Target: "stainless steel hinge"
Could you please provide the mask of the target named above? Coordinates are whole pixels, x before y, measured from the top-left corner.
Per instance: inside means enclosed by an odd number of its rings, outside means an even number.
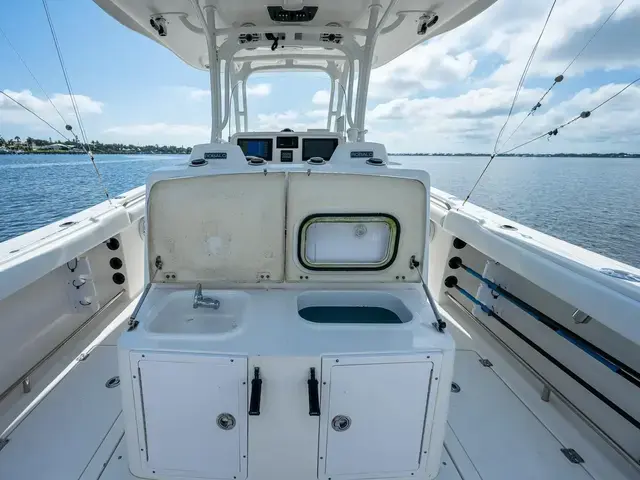
[[[579,309],[577,309],[573,312],[572,317],[573,319],[576,324],[585,324],[589,322],[592,318],[591,316],[584,312]]]
[[[570,448],[563,448],[560,450],[564,455],[571,463],[578,464],[584,463],[584,460],[574,449]]]
[[[10,440],[7,438],[0,438],[0,451],[8,444]]]
[[[128,323],[128,326],[127,331],[129,332],[135,330],[139,324],[139,322],[138,320],[130,319]]]
[[[493,365],[491,361],[488,359],[483,358],[479,359],[480,364],[484,367],[492,367]]]
[[[83,361],[87,359],[90,355],[90,352],[83,352],[75,359],[78,361]]]
[[[271,276],[270,272],[258,272],[256,275],[257,281],[259,282],[270,281]]]
[[[177,280],[177,274],[174,272],[165,272],[164,277],[166,282],[176,282]]]

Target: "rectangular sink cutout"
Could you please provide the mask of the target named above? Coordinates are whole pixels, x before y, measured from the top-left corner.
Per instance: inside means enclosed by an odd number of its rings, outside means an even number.
[[[390,294],[382,292],[308,292],[298,296],[298,314],[306,320],[314,323],[335,324],[400,324],[408,322],[412,319],[412,314],[400,299]]]

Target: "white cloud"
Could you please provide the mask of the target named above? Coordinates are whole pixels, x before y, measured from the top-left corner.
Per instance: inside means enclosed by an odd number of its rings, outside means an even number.
[[[4,93],[31,110],[60,130],[64,130],[64,125],[56,110],[46,98],[37,97],[29,90],[16,91],[4,90]],[[3,122],[21,125],[33,126],[42,129],[51,130],[44,123],[5,96],[0,95],[0,114]],[[50,96],[52,102],[65,119],[65,123],[69,123],[75,127],[74,131],[78,130],[70,95],[57,93]],[[103,110],[103,103],[84,95],[74,95],[77,106],[81,115],[101,114]]]
[[[511,103],[513,93],[511,89],[504,86],[489,88],[481,88],[469,91],[456,97],[402,98],[393,99],[388,102],[379,104],[367,113],[367,119],[372,122],[388,120],[397,120],[402,119],[412,121],[420,119],[429,119],[433,121],[443,117],[454,118],[487,118],[495,116],[502,116],[507,114]],[[520,109],[524,108],[528,110],[542,94],[545,90],[539,89],[523,89],[520,94],[519,101]]]
[[[497,87],[493,89],[484,88],[453,98],[410,99],[406,98],[395,99],[375,107],[368,114],[369,140],[386,142],[390,151],[468,152],[490,152],[493,148],[496,136],[506,117],[510,100],[500,93],[505,87]],[[544,137],[518,150],[520,152],[595,152],[640,151],[640,111],[636,107],[640,102],[640,86],[633,86],[593,113],[588,118],[579,120],[561,130],[547,141]],[[584,89],[564,100],[529,117],[507,145],[502,146],[500,150],[508,149],[547,132],[579,115],[582,111],[590,110],[623,88],[625,84],[608,84],[600,87]],[[504,143],[528,112],[528,108],[522,108],[513,115],[502,138]],[[526,90],[520,95],[527,100],[537,100],[541,90]]]
[[[483,54],[498,54],[505,60],[490,76],[491,81],[503,83],[516,83],[539,34],[550,5],[545,2],[503,2],[504,7],[491,9],[471,22],[473,30],[468,30],[465,36],[464,44]],[[530,76],[543,76],[552,78],[563,71],[570,61],[582,48],[618,4],[620,0],[566,0],[557,4],[542,38],[530,70]],[[628,40],[637,32],[640,21],[640,0],[626,1],[566,74],[570,78],[595,69],[609,70],[640,65],[640,44]]]
[[[116,126],[110,127],[105,130],[106,133],[118,133],[118,134],[134,136],[139,135],[145,135],[153,133],[160,133],[168,135],[175,135],[208,133],[211,129],[205,125],[174,124],[158,123],[153,124],[140,124]]]
[[[170,124],[159,122],[160,123],[142,124],[120,125],[110,127],[104,130],[104,134],[112,141],[117,141],[126,137],[128,141],[133,141],[138,143],[159,144],[166,144],[175,143],[187,145],[209,142],[210,132],[210,125],[186,124]]]
[[[190,100],[197,101],[208,100],[212,94],[209,89],[202,89],[190,87],[174,87],[175,90],[187,95]],[[255,85],[247,85],[247,95],[251,97],[261,97],[268,96],[272,90],[271,84],[265,83],[260,83]],[[223,96],[224,94],[224,88],[223,90]]]
[[[296,131],[304,131],[311,128],[317,129],[326,128],[326,112],[323,113],[323,118],[318,120],[312,120],[318,116],[313,111],[303,114],[292,110],[280,113],[260,114],[257,115],[257,125],[250,124],[250,128],[265,131],[280,131],[285,128],[290,128]]]
[[[605,152],[618,151],[637,151],[640,134],[640,111],[636,108],[640,101],[640,86],[632,86],[602,107],[595,111],[587,118],[578,120],[572,124],[560,130],[558,136],[551,137],[549,142],[539,141],[528,150],[522,151],[534,151],[539,148],[552,148],[552,151],[601,151]],[[623,88],[626,84],[608,84],[599,87],[583,89],[570,98],[551,107],[547,111],[528,119],[507,147],[515,146],[533,137],[546,132],[576,117],[583,111],[590,111],[602,102],[611,97]]]
[[[326,120],[328,113],[327,109],[314,109],[316,110],[311,110],[306,112],[305,115],[310,118],[321,118]]]
[[[193,88],[194,89],[189,88],[187,93],[190,99],[193,100],[197,101],[210,98],[210,90],[201,89]]]
[[[329,104],[330,99],[330,95],[329,91],[325,90],[319,90],[313,95],[312,99],[312,103],[316,105],[324,106],[328,106]]]
[[[247,96],[261,97],[269,95],[271,91],[271,84],[261,83],[254,85],[247,85]]]
[[[437,89],[451,83],[464,81],[475,69],[477,61],[469,51],[455,54],[451,53],[445,44],[434,41],[428,44],[418,46],[389,63],[373,71],[371,76],[369,92],[372,98],[391,98],[416,94],[422,91]]]
[[[298,120],[300,116],[298,112],[290,110],[282,113],[260,114],[257,115],[258,127],[257,125],[258,130],[274,131],[278,131],[284,128],[294,128],[290,126]]]

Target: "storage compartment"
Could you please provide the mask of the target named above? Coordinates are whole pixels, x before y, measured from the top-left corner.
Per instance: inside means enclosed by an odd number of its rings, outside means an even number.
[[[298,314],[306,320],[314,323],[337,324],[402,324],[412,320],[412,314],[402,301],[391,294],[383,292],[365,292],[326,291],[322,292],[309,292],[301,294],[298,298]]]
[[[246,415],[247,396],[246,392],[247,366],[245,358],[204,355],[149,353],[143,354],[131,353],[132,370],[137,374],[135,389],[138,430],[137,435],[143,472],[132,472],[142,477],[194,477],[212,479],[241,479],[246,477],[247,420]]]
[[[320,470],[325,478],[344,479],[387,477],[410,477],[424,467],[422,445],[429,442],[425,437],[425,422],[433,363],[413,357],[396,357],[323,359],[323,413],[327,412],[322,423],[320,445]]]

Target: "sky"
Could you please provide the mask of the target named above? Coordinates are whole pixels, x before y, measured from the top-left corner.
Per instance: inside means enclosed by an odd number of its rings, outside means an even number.
[[[390,152],[492,152],[499,131],[504,123],[521,74],[553,0],[500,0],[468,23],[416,47],[372,73],[367,110],[367,140],[385,143]],[[69,75],[89,140],[139,144],[171,144],[188,146],[209,141],[210,119],[207,73],[189,67],[167,49],[119,24],[90,0],[48,0]],[[627,0],[544,100],[541,107],[531,114],[507,143],[503,143],[559,75],[621,0],[558,0],[498,150],[506,150],[550,130],[592,108],[640,76],[640,0]],[[321,128],[325,125],[329,80],[324,74],[299,73],[255,74],[248,82],[249,129],[266,130]],[[543,138],[517,150],[523,153],[640,152],[640,81],[587,118],[576,121],[551,138]],[[0,26],[67,121],[74,124],[70,100],[49,31],[41,0],[23,0],[19,2],[0,2]],[[62,131],[64,124],[0,32],[0,89],[27,105]],[[0,135],[6,137],[58,138],[54,131],[0,96]]]

